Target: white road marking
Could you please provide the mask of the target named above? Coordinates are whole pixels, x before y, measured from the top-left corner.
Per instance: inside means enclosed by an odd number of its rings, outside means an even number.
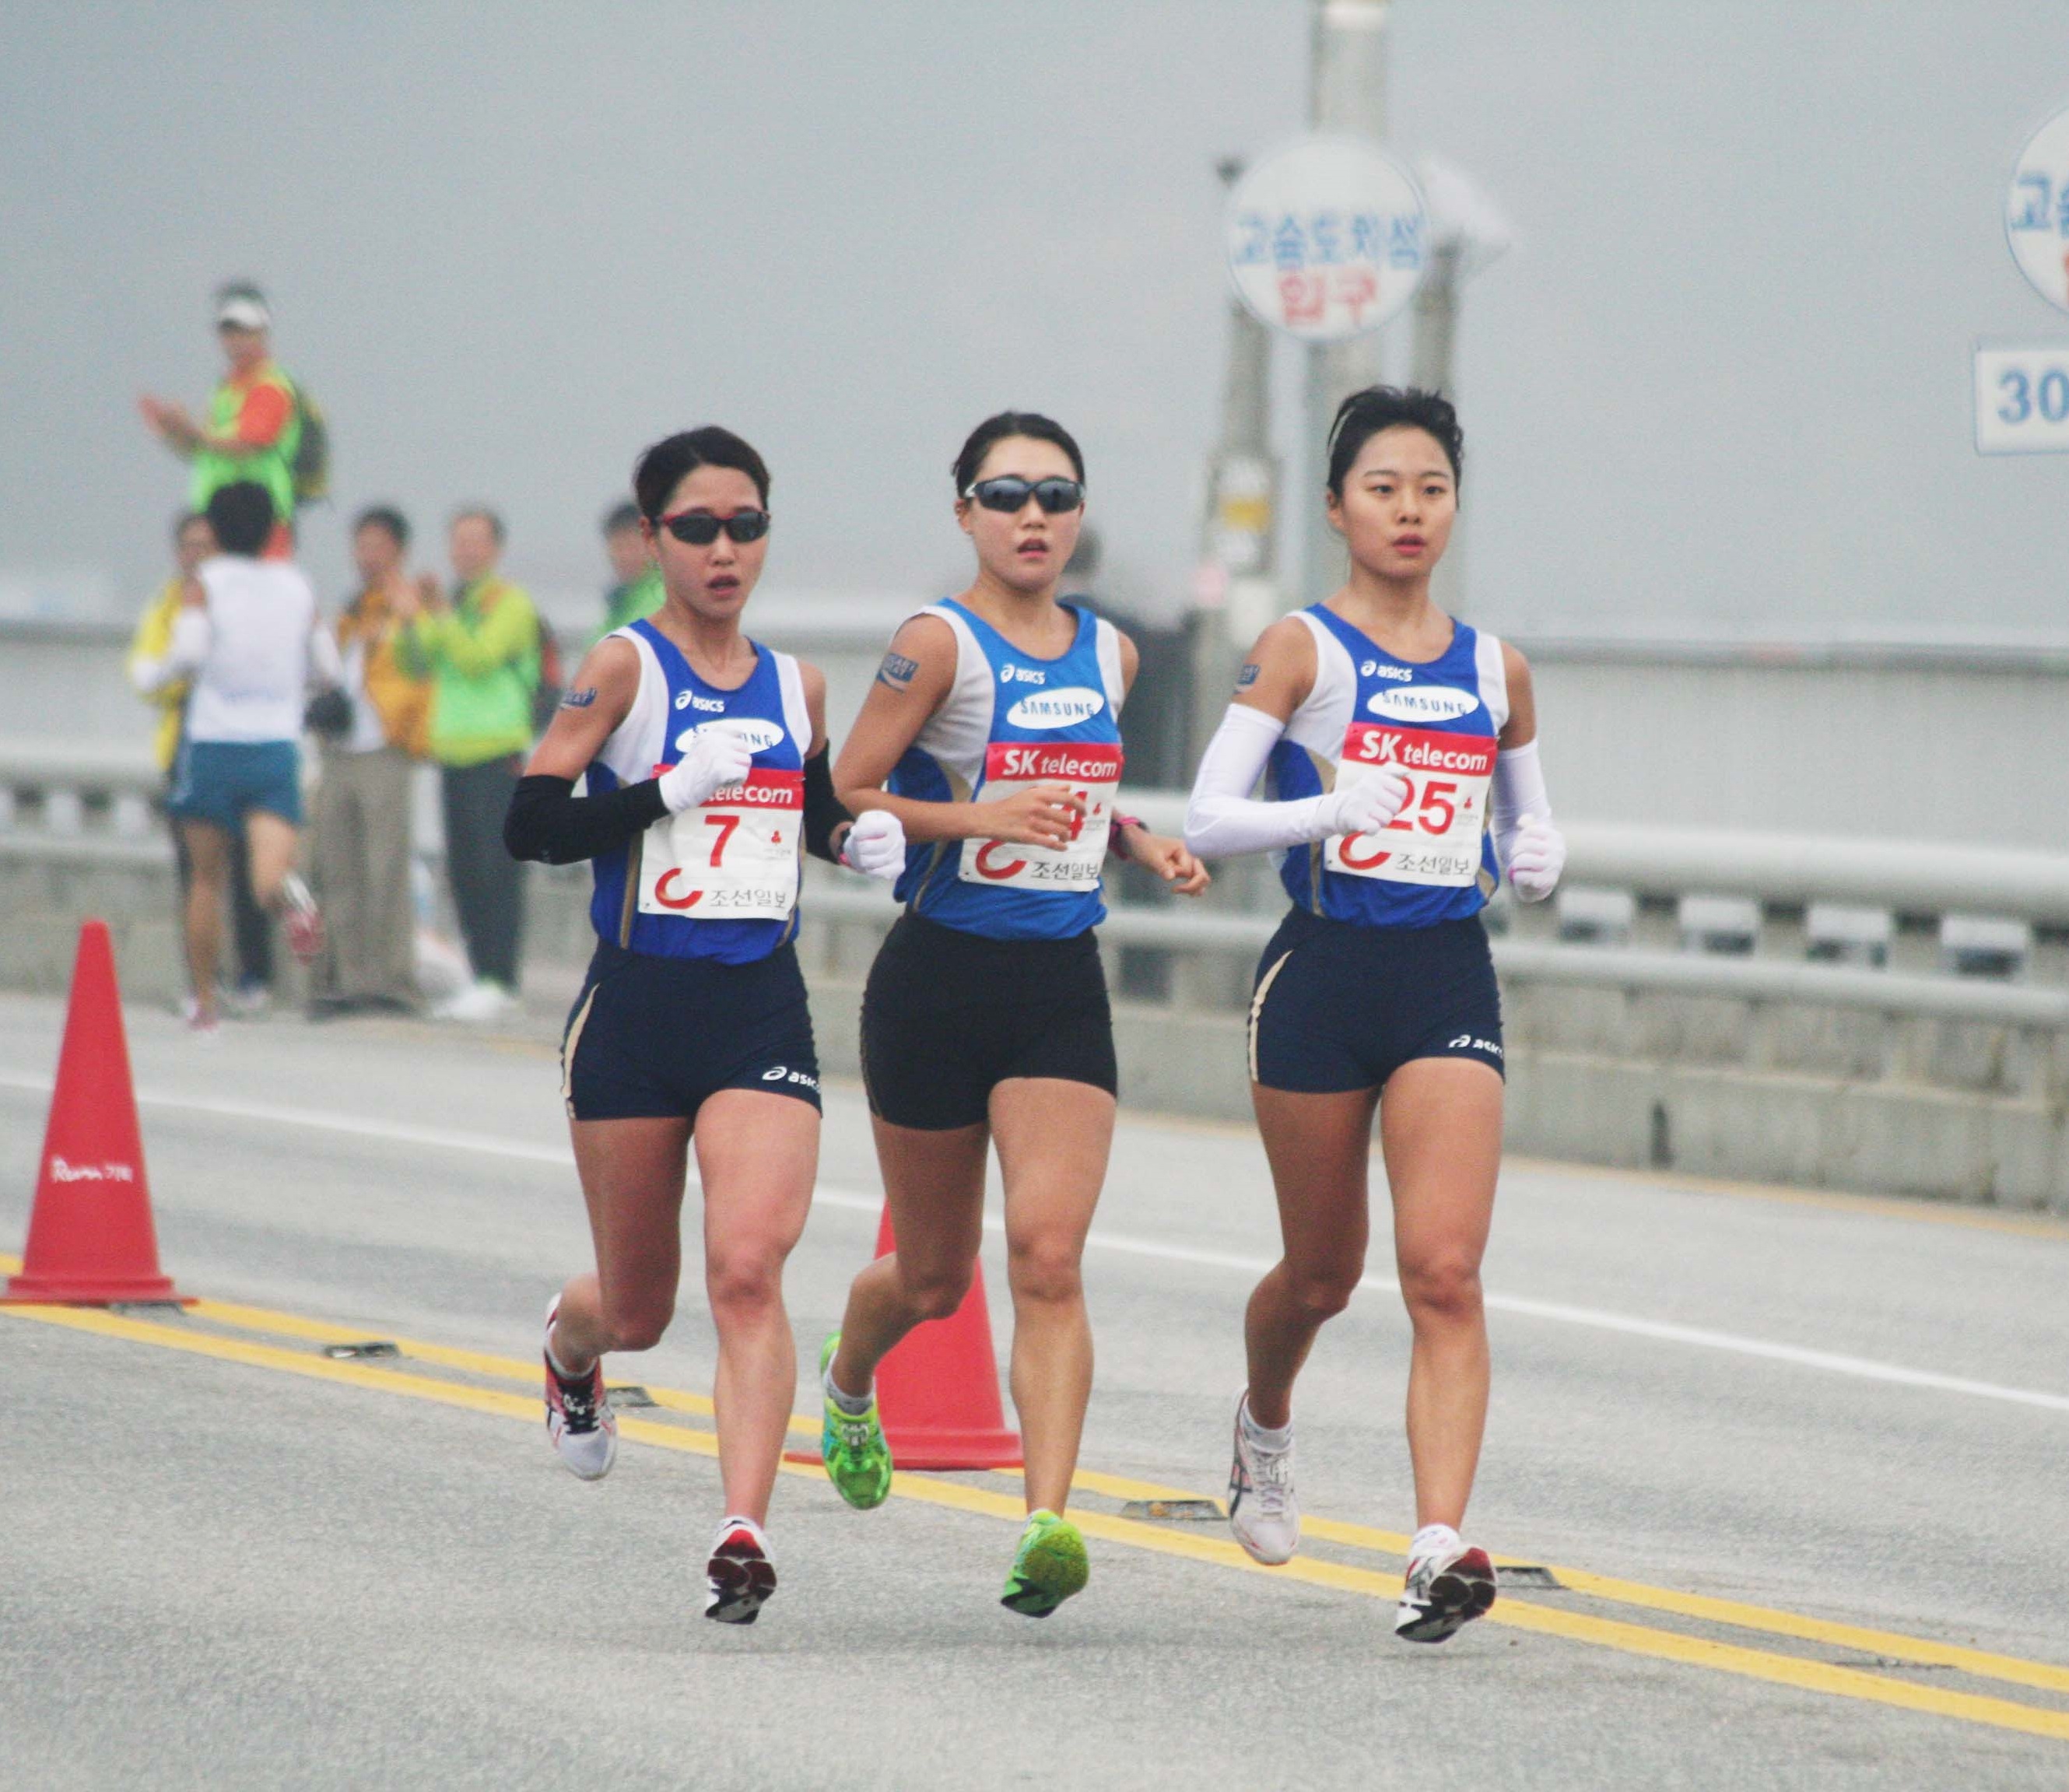
[[[1487,1292],[1484,1304],[1492,1311],[1774,1361],[1847,1377],[2069,1413],[2069,1395],[2023,1389],[1732,1333],[1564,1304]],[[415,1146],[428,1146],[572,1169],[570,1148],[528,1144],[483,1134],[369,1119],[333,1112],[139,1090],[139,1107],[292,1126]],[[1096,1228],[1087,1239],[1090,1247],[1168,1262],[1260,1276],[1272,1267],[1274,1259],[1135,1237]],[[815,1203],[875,1215],[881,1206],[880,1194],[822,1182],[814,1191]],[[47,1095],[53,1087],[51,1077],[0,1071],[0,1088]],[[1367,1275],[1359,1286],[1381,1292],[1398,1292],[1391,1278]],[[986,1230],[1002,1232],[1003,1219],[987,1211]]]

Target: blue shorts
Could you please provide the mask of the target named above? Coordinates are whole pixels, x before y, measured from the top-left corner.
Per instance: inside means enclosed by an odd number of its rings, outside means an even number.
[[[794,947],[787,944],[764,957],[741,964],[639,953],[601,940],[564,1034],[562,1095],[570,1118],[582,1121],[650,1117],[694,1119],[705,1099],[724,1089],[752,1089],[791,1096],[820,1108],[818,1070],[806,990]]]
[[[176,817],[210,823],[233,833],[240,828],[248,810],[263,810],[299,827],[303,823],[299,745],[291,741],[250,743],[183,741],[166,798],[167,811]]]
[[[1247,1030],[1252,1081],[1281,1091],[1323,1093],[1382,1088],[1401,1066],[1417,1059],[1463,1057],[1505,1074],[1500,998],[1486,934],[1477,916],[1417,928],[1381,928],[1330,919],[1298,909],[1290,912],[1259,961]]]

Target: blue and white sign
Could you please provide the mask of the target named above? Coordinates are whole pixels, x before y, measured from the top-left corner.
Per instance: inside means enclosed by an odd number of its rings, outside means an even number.
[[[1979,453],[1989,455],[2069,452],[2069,341],[2034,346],[1978,345],[1975,353],[1976,446]]]
[[[1272,153],[1251,166],[1230,194],[1225,223],[1227,260],[1236,291],[1251,311],[1268,325],[1309,343],[1345,340],[1378,329],[1406,307],[1422,276],[1427,255],[1429,224],[1424,198],[1410,173],[1373,144],[1353,137],[1309,137]]]
[[[2045,123],[2026,145],[2014,170],[2007,198],[2006,234],[2012,254],[2026,277],[2040,295],[2059,308],[2069,311],[2069,109],[2064,109]]]

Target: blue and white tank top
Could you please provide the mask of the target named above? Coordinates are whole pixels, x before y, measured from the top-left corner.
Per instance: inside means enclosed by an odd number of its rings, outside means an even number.
[[[1500,731],[1509,714],[1505,672],[1500,641],[1459,622],[1445,653],[1427,663],[1400,660],[1320,603],[1296,614],[1313,635],[1318,663],[1314,689],[1290,720],[1267,765],[1267,795],[1283,801],[1316,795],[1342,782],[1393,769],[1408,778],[1409,799],[1396,819],[1376,835],[1338,837],[1286,851],[1278,861],[1282,881],[1294,904],[1317,915],[1374,926],[1414,928],[1477,915],[1498,885],[1500,875],[1488,822],[1489,798]]]
[[[1082,605],[1064,604],[1078,623],[1071,647],[1056,659],[1041,659],[1017,648],[977,614],[952,599],[918,611],[947,623],[957,643],[957,668],[949,695],[901,759],[885,786],[891,793],[920,801],[985,801],[1034,783],[1061,782],[1083,794],[1088,806],[1078,833],[1066,847],[1055,850],[986,839],[913,843],[896,893],[913,912],[958,930],[1004,940],[1073,937],[1104,919],[1100,878],[1124,759],[1118,718],[1124,696],[1119,633]]]
[[[742,736],[753,749],[752,769],[743,783],[717,791],[706,804],[657,822],[641,836],[593,859],[592,922],[599,937],[639,953],[745,964],[765,957],[794,935],[802,830],[802,765],[812,731],[797,660],[757,642],[754,671],[739,688],[723,691],[704,682],[675,644],[646,619],[613,632],[639,655],[639,683],[631,708],[586,770],[590,790],[600,794],[651,778],[675,764],[701,729],[720,728]]]

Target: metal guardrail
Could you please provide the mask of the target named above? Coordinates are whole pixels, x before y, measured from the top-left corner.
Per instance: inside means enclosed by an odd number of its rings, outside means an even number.
[[[1495,941],[1492,946],[1497,971],[1516,981],[1751,1001],[1792,1002],[1891,1015],[2047,1029],[2069,1029],[2069,990],[2004,985],[1950,978],[1899,974],[1841,966],[1613,948]],[[1261,952],[1278,926],[1277,915],[1190,913],[1157,907],[1112,905],[1100,933],[1108,944],[1191,953],[1251,957]],[[803,898],[805,918],[890,926],[900,911],[887,892],[818,887]]]

